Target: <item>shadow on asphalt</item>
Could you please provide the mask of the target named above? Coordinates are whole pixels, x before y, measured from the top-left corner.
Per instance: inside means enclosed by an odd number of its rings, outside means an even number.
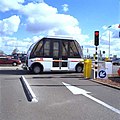
[[[28,71],[20,70],[0,70],[0,75],[25,75],[30,73]]]
[[[57,72],[59,71],[55,72],[45,72],[38,74],[34,74],[29,71],[25,70],[21,70],[17,69],[15,70],[0,70],[0,75],[39,75],[52,74],[69,74],[67,73],[71,74],[76,72]],[[79,73],[78,72],[78,74],[79,74]]]
[[[29,86],[40,87],[64,87],[66,85],[40,85],[36,84],[38,85],[31,85]],[[78,87],[83,86],[103,86],[99,84],[91,85],[84,85],[72,84],[73,87],[74,86]],[[72,85],[67,85],[67,86],[71,86]]]

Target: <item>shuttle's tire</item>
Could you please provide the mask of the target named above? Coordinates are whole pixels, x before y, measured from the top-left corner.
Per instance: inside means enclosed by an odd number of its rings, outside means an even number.
[[[83,65],[82,64],[78,64],[76,67],[76,72],[78,73],[82,73],[83,71]]]
[[[32,71],[34,74],[38,74],[42,72],[42,67],[39,65],[37,64],[32,66]]]

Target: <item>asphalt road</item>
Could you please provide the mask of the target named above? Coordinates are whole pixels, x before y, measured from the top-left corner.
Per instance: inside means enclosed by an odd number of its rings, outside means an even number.
[[[82,76],[82,74],[76,73],[63,73],[65,72],[59,73],[45,73],[38,75],[30,74],[29,72],[25,71],[20,68],[16,67],[0,67],[0,112],[1,120],[120,120],[120,91],[116,89],[101,85],[93,82],[89,80],[85,80]],[[21,75],[25,77],[30,86],[37,98],[38,102],[30,102],[27,98],[20,80]],[[74,90],[79,91],[82,93],[80,94],[74,94],[66,87],[70,87],[70,86],[74,87]],[[85,92],[80,89],[90,92],[91,93],[82,94]],[[64,85],[63,82],[67,84],[67,86]]]

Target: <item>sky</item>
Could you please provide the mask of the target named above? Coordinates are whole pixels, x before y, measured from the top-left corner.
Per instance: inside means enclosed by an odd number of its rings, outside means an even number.
[[[16,48],[21,52],[27,52],[28,49],[31,44],[46,36],[52,36],[57,35],[70,36],[77,40],[83,48],[83,52],[85,56],[90,54],[91,56],[95,53],[94,38],[94,31],[99,31],[100,35],[100,43],[98,47],[98,52],[102,52],[105,51],[105,55],[103,55],[109,57],[109,43],[110,45],[110,56],[116,55],[120,58],[120,38],[119,34],[120,28],[118,27],[120,23],[120,0],[0,0],[0,50],[4,51],[7,54],[11,54],[14,49]]]

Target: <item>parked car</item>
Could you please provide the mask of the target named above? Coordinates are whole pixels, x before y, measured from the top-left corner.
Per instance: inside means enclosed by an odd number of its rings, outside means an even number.
[[[120,59],[116,59],[118,60],[114,60],[112,61],[113,65],[120,65]]]
[[[21,63],[22,62],[18,59],[13,59],[10,57],[0,57],[0,64],[10,64],[14,66],[20,65]]]
[[[21,62],[24,63],[26,62],[26,55],[22,55],[24,56],[20,57]]]
[[[26,54],[22,53],[17,53],[13,55],[13,58],[16,59],[20,59],[22,63],[25,63],[26,59]]]

